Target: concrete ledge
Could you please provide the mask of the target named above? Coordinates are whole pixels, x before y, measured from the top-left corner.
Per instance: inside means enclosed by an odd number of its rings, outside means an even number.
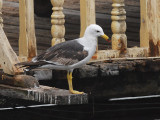
[[[88,98],[87,94],[80,95],[72,94],[67,90],[60,89],[52,87],[44,86],[41,85],[39,88],[33,88],[29,89],[27,88],[13,87],[8,85],[4,85],[0,84],[0,95],[6,96],[14,98],[29,100],[45,103],[61,105],[81,104],[84,104],[88,103]]]

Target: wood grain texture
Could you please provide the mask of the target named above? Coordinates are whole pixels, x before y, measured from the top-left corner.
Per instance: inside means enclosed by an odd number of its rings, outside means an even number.
[[[94,62],[106,60],[117,58],[117,59],[126,58],[126,57],[131,59],[141,57],[149,57],[149,50],[148,48],[144,48],[134,47],[132,48],[127,48],[125,54],[122,54],[121,51],[117,50],[101,50],[97,51],[97,59],[91,59],[90,62]]]
[[[72,94],[67,90],[59,89],[54,87],[42,86],[42,85],[37,88],[27,88],[13,87],[6,85],[0,85],[0,95],[6,96],[14,98],[29,100],[45,103],[51,104],[62,105],[67,105],[80,104],[84,104],[88,103],[88,96],[89,95],[85,94],[80,95]]]
[[[53,9],[53,12],[51,16],[51,24],[52,22],[51,33],[53,38],[51,43],[52,45],[52,46],[65,41],[64,37],[65,33],[65,26],[64,28],[65,19],[64,19],[65,17],[62,10],[63,10],[63,6],[64,0],[51,0],[51,2],[53,6],[52,11]]]
[[[81,28],[80,37],[82,37],[83,36],[85,31],[88,25],[89,26],[91,24],[95,24],[96,22],[95,7],[95,0],[80,0],[80,12],[81,24]]]
[[[21,75],[9,76],[2,73],[0,73],[0,75],[1,77],[3,74],[3,80],[0,76],[0,83],[1,84],[8,85],[16,87],[27,88],[32,88],[39,87],[39,83],[38,82],[34,77],[27,75]]]
[[[141,46],[144,47],[149,47],[150,51],[150,56],[159,56],[160,54],[160,33],[159,35],[160,31],[160,11],[159,13],[160,9],[160,1],[158,0],[141,0],[141,17],[142,15],[141,20],[142,24],[141,25],[141,33],[140,31],[141,35],[140,34],[141,38]]]
[[[17,63],[19,63],[18,57],[17,57],[16,53],[15,53],[10,45],[8,40],[3,30],[2,26],[0,26],[0,50],[1,48],[0,53],[0,57],[1,55],[0,60],[0,65],[2,66],[4,73],[11,75],[13,75],[17,74],[24,71],[20,70],[22,69],[17,69],[14,65]]]
[[[36,42],[35,32],[34,17],[33,0],[20,0],[19,3],[19,7],[20,23],[20,29],[19,46],[19,55],[21,59],[22,57],[21,61],[31,60],[33,57],[37,55],[37,51]]]

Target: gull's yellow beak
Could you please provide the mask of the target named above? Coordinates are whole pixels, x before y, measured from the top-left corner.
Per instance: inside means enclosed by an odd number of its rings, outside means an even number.
[[[108,36],[104,34],[105,35],[100,36],[103,38],[107,41],[109,42],[109,37]]]

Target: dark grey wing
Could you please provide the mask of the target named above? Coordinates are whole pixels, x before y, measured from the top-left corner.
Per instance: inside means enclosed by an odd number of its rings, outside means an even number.
[[[49,64],[47,62],[43,61],[32,62],[31,60],[31,62],[27,61],[25,62],[21,62],[14,65],[17,66],[21,66],[19,68],[33,69],[44,65]]]
[[[34,61],[48,61],[49,63],[51,62],[55,64],[62,65],[71,65],[76,63],[82,60],[88,56],[88,51],[86,51],[84,50],[84,46],[80,44],[75,40],[71,40],[73,41],[69,41],[58,44],[50,48],[46,51],[35,58],[34,57]]]

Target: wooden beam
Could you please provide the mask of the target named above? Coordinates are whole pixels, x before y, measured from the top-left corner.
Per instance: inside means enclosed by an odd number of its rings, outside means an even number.
[[[149,47],[150,52],[150,56],[159,56],[160,54],[160,33],[159,35],[160,31],[160,9],[159,4],[160,6],[160,1],[158,0],[141,0],[141,29],[140,31],[141,35],[140,33],[141,39],[141,47]]]
[[[18,75],[10,76],[6,75],[2,72],[0,71],[0,84],[9,85],[16,87],[28,88],[32,88],[39,87],[39,83],[34,77],[27,75]],[[3,78],[1,78],[2,74],[3,76]]]
[[[44,86],[39,86],[39,88],[27,88],[13,87],[6,85],[0,85],[0,95],[6,96],[14,98],[29,100],[45,103],[52,104],[63,105],[80,104],[84,104],[88,103],[88,98],[87,94],[78,95],[76,94],[72,94],[67,90],[60,89],[52,87]]]
[[[34,15],[34,7],[33,7],[34,5],[33,0],[19,0],[19,7],[20,23],[20,30],[19,47],[19,56],[22,62],[23,61],[30,60],[35,56],[37,55],[36,40],[35,36],[35,32]]]
[[[140,57],[142,58],[143,57],[148,57],[149,55],[149,49],[147,48],[142,48],[134,47],[132,48],[128,48],[126,49],[126,53],[124,54],[120,54],[122,53],[118,50],[99,50],[97,53],[97,59],[91,59],[90,62],[95,62],[107,60],[118,59],[122,59],[122,58],[126,59],[127,58],[136,59]]]
[[[141,21],[140,34],[140,46],[143,47],[149,47],[149,38],[148,29],[147,14],[147,0],[140,0],[140,8],[141,12],[140,10],[141,14],[140,12],[141,17]]]
[[[0,26],[0,65],[2,66],[4,73],[11,75],[19,74],[19,73],[24,71],[20,69],[18,69],[14,66],[16,65],[14,64],[19,63],[18,57],[17,57],[16,53],[15,53],[10,45],[8,40],[3,30],[2,26]]]
[[[112,24],[111,26],[113,34],[112,37],[112,49],[115,50],[120,50],[122,54],[123,53],[126,52],[127,46],[127,37],[125,33],[126,31],[126,12],[124,8],[125,4],[124,5],[124,0],[112,0],[113,2],[112,6],[113,8],[111,14],[112,14],[111,18],[112,20]]]
[[[2,27],[3,27],[2,10],[1,12],[2,6],[2,0],[0,0],[0,68],[2,68],[4,72],[5,73],[11,75],[19,74],[19,73],[24,71],[21,69],[17,69],[14,65],[19,62],[18,58],[16,54],[13,50],[6,36]]]
[[[65,14],[64,16],[62,9],[63,11],[63,6],[64,0],[51,0],[51,2],[53,6],[52,11],[53,9],[53,12],[51,16],[51,24],[52,22],[51,33],[53,38],[51,43],[52,45],[52,46],[65,41],[64,37],[65,33],[65,26],[64,28],[65,18],[64,20],[65,16]]]
[[[91,24],[95,24],[96,23],[95,10],[95,0],[80,0],[80,10],[81,24],[81,29],[80,36],[81,38],[84,34],[86,27],[90,25]]]

